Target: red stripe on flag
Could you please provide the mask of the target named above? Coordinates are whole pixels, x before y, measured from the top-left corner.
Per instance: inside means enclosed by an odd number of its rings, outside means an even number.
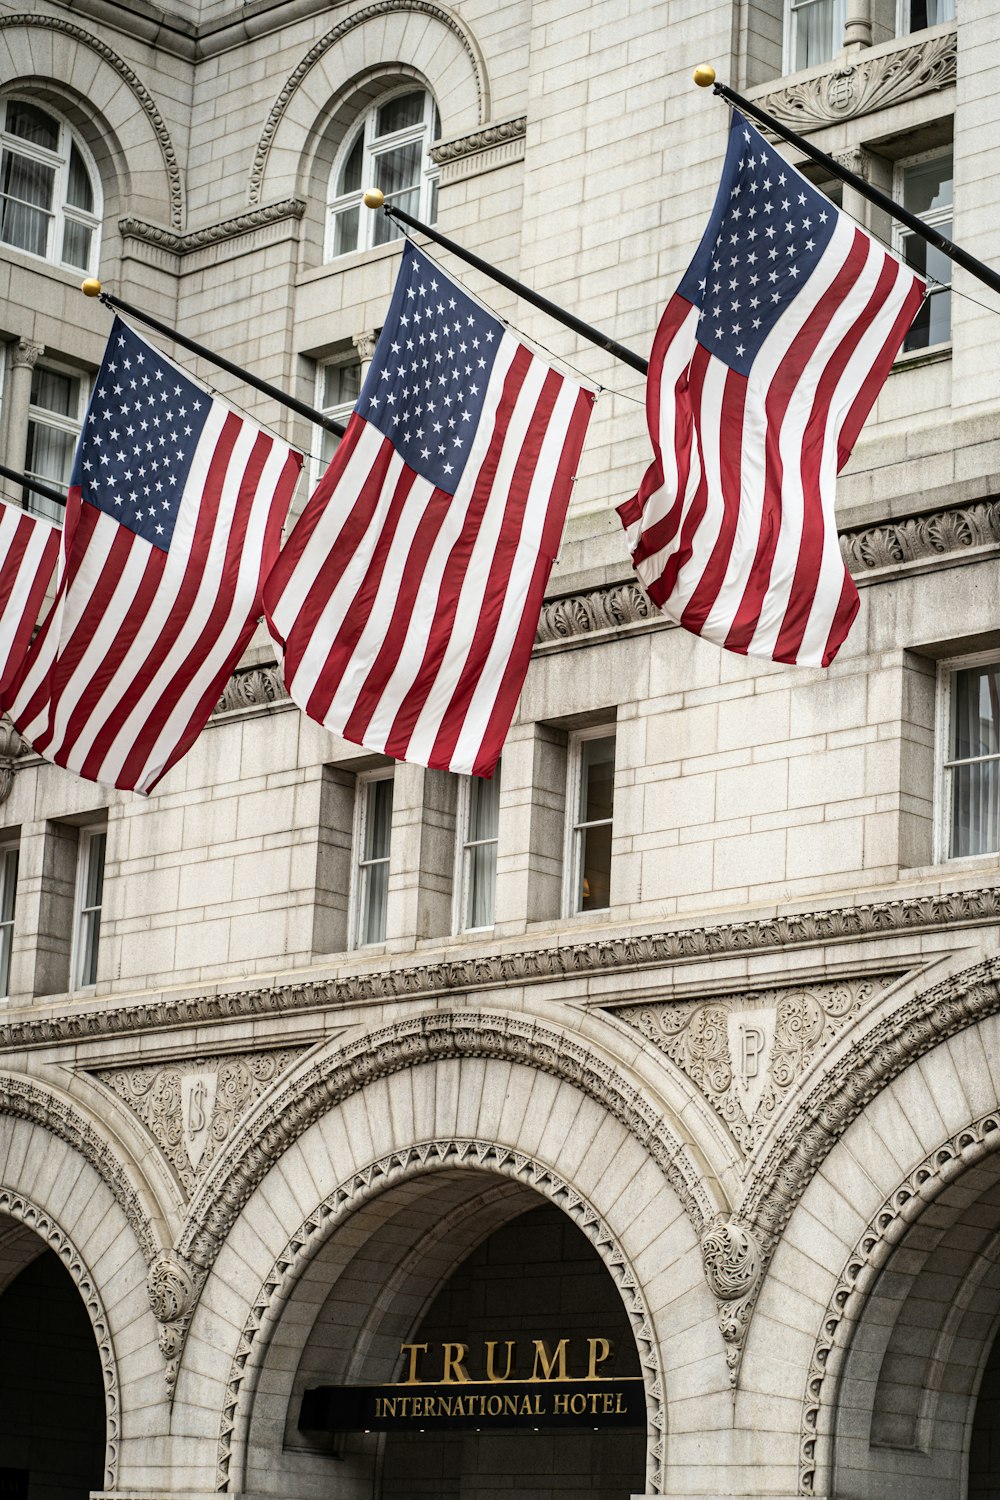
[[[844,580],[839,601],[829,633],[827,645],[824,651],[821,664],[824,668],[830,664],[848,634],[860,607],[860,598],[854,580],[845,568]]]
[[[916,282],[911,288],[895,321],[892,328],[858,393],[841,427],[838,449],[837,468],[839,472],[847,462],[862,427],[867,418],[894,361],[908,329],[921,305],[926,289],[922,282]]]
[[[708,559],[682,613],[680,624],[695,634],[700,633],[723,585],[731,556],[740,514],[742,483],[742,453],[748,378],[731,369],[727,374],[721,403],[719,448],[720,482],[722,507],[718,534]],[[695,524],[678,565],[687,561],[693,551]],[[703,498],[698,508],[697,527],[706,512]]]
[[[691,556],[696,536],[706,509],[708,497],[708,481],[703,461],[697,485],[684,513],[685,493],[680,487],[667,527],[657,522],[650,530],[664,549],[674,540],[677,525],[680,524],[680,539],[663,566],[663,570],[655,585],[657,593],[649,596],[657,603],[665,600],[673,589],[680,570]],[[702,405],[704,382],[712,363],[710,354],[698,344],[691,362],[687,389],[680,401],[676,420],[679,426],[683,425],[685,433],[684,441],[689,454],[700,427],[698,416]],[[652,550],[653,555],[661,549],[655,545]],[[685,470],[685,488],[687,484],[687,470]]]
[[[656,371],[658,376],[647,380],[646,406],[648,430],[653,437],[654,449],[654,460],[643,477],[638,493],[616,508],[625,529],[641,519],[646,503],[664,484],[664,471],[659,439],[661,402],[663,398],[661,375],[669,349],[691,310],[692,304],[675,294],[669,301],[657,328],[649,362],[651,371]],[[675,383],[673,393],[679,404],[686,388],[688,371],[686,366]]]

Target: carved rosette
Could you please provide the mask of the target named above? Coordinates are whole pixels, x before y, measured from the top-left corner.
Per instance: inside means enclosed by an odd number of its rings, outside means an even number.
[[[152,1312],[159,1326],[158,1343],[166,1364],[165,1376],[168,1395],[173,1396],[179,1362],[194,1308],[207,1274],[174,1252],[165,1252],[157,1256],[150,1267],[147,1278],[147,1291]]]
[[[953,31],[873,56],[863,56],[851,64],[839,66],[761,97],[756,102],[782,123],[804,133],[952,85],[957,77],[957,34]]]
[[[706,1279],[717,1303],[720,1330],[726,1345],[726,1355],[732,1387],[737,1383],[746,1332],[762,1275],[764,1262],[761,1248],[749,1226],[736,1218],[720,1214],[704,1231],[701,1237],[701,1248]]]
[[[230,679],[213,713],[220,714],[234,710],[258,707],[287,700],[288,696],[280,667],[273,662],[264,665],[237,671]]]

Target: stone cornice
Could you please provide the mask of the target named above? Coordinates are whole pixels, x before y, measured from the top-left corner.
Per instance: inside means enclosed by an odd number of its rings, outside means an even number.
[[[119,221],[119,230],[123,237],[136,239],[179,256],[183,256],[288,219],[299,220],[305,214],[306,204],[303,199],[291,198],[257,208],[224,221],[184,234],[180,234],[149,223],[133,216],[124,216]]]
[[[793,947],[817,947],[832,943],[1000,922],[1000,886],[863,903],[845,907],[638,935],[594,938],[537,949],[411,964],[401,961],[386,969],[254,989],[198,995],[166,995],[118,1003],[106,996],[98,1008],[41,1016],[28,1012],[0,1023],[0,1051],[231,1021],[254,1017],[303,1014],[355,1005],[472,994],[557,981],[568,977],[591,978],[636,972],[710,958],[780,951]]]
[[[872,53],[862,52],[854,61],[831,67],[821,73],[767,93],[755,95],[755,102],[784,124],[803,134],[955,84],[957,69],[957,34],[953,28],[910,44]]]
[[[526,115],[511,120],[494,124],[460,138],[443,142],[430,148],[429,155],[439,165],[444,165],[468,156],[474,155],[490,148],[523,138],[526,133]]]

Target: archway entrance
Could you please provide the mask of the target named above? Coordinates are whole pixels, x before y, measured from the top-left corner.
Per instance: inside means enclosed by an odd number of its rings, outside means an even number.
[[[562,1184],[553,1201],[526,1182],[534,1167],[511,1162],[511,1175],[441,1163],[383,1187],[335,1226],[288,1291],[255,1374],[240,1489],[257,1496],[299,1495],[306,1500],[399,1500],[433,1495],[438,1500],[497,1500],[515,1490],[536,1500],[563,1500],[567,1493],[585,1493],[596,1500],[621,1500],[646,1491],[653,1444],[647,1415],[647,1381],[633,1329],[644,1323],[623,1258],[577,1195]],[[357,1399],[371,1412],[377,1392],[427,1393],[434,1386],[446,1395],[426,1422],[427,1406],[403,1412],[419,1419],[390,1424],[340,1419]],[[334,1389],[323,1422],[306,1399],[310,1419],[300,1426],[304,1397]],[[468,1396],[480,1394],[501,1421],[480,1423]],[[500,1403],[532,1382],[530,1406]],[[568,1411],[580,1418],[572,1424],[552,1421]],[[612,1387],[624,1394],[615,1409]],[[275,1422],[281,1402],[283,1430]]]
[[[91,1491],[104,1489],[106,1432],[105,1396],[100,1360],[91,1322],[72,1278],[56,1254],[30,1231],[16,1221],[0,1219],[0,1448],[0,1494],[4,1500],[84,1500]]]

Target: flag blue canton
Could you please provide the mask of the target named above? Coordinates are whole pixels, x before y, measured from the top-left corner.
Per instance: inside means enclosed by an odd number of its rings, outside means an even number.
[[[109,515],[154,546],[167,551],[196,448],[212,404],[210,397],[122,322],[116,318],[76,452],[71,483],[80,488],[83,500]]]
[[[783,159],[751,124],[734,112],[725,166],[713,213],[701,244],[679,287],[680,294],[701,309],[697,338],[704,348],[739,373],[747,375],[762,344],[812,274],[833,233],[839,213],[833,204]]]
[[[476,303],[434,263],[407,241],[389,312],[355,410],[389,439],[406,464],[435,486],[454,494],[470,455],[495,357],[503,334],[503,325]]]

